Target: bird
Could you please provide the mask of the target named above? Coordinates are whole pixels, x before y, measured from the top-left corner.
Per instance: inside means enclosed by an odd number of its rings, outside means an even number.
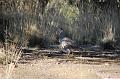
[[[73,51],[71,50],[74,42],[69,38],[65,37],[64,37],[61,41],[59,46],[62,51],[66,53],[68,53],[68,55]]]
[[[58,28],[56,32],[57,38],[59,41],[58,40],[59,44],[65,36],[65,33],[63,29],[62,28]]]
[[[63,29],[61,28],[59,28],[57,32],[58,34],[59,48],[60,48],[62,52],[67,53],[69,56],[71,54],[72,50],[71,51],[72,47],[76,46],[75,45],[75,42],[69,38],[65,36],[65,33]]]

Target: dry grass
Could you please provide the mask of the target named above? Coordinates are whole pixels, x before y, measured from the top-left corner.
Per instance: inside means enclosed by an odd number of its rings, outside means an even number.
[[[113,27],[110,23],[104,31],[104,36],[102,41],[105,42],[111,41],[115,42],[115,29],[113,29]]]
[[[14,69],[17,65],[19,59],[20,59],[22,52],[19,48],[18,50],[15,45],[8,45],[10,46],[6,46],[9,48],[5,50],[3,47],[0,51],[1,57],[1,61],[4,65],[3,69],[4,73],[4,75],[3,79],[9,79],[13,78],[11,77]]]
[[[42,3],[38,1],[46,2],[46,0],[43,1],[41,0],[36,0],[32,1],[26,0],[19,1],[21,0],[11,0],[7,1],[5,0],[1,0],[1,8],[2,6],[1,14],[3,14],[3,17],[0,19],[4,19],[8,21],[9,22],[5,23],[6,25],[10,26],[9,29],[12,34],[17,34],[12,38],[18,38],[18,41],[21,37],[21,30],[19,27],[23,28],[22,30],[25,32],[28,32],[33,33],[33,31],[38,30],[39,32],[41,31],[44,36],[45,40],[44,42],[49,42],[53,44],[55,40],[54,33],[57,28],[62,27],[65,31],[67,36],[76,41],[79,43],[80,42],[93,42],[95,43],[101,41],[103,32],[102,34],[101,30],[103,30],[106,24],[110,22],[113,26],[118,34],[116,35],[119,41],[119,30],[120,32],[119,23],[119,19],[114,17],[120,16],[118,14],[118,10],[120,9],[116,9],[116,6],[112,7],[109,8],[111,9],[107,9],[107,6],[112,6],[112,4],[107,4],[106,2],[106,6],[97,6],[97,4],[92,1],[94,0],[88,1],[90,0],[86,0],[79,2],[79,0],[76,1],[75,5],[70,5],[68,1],[66,0],[47,0],[49,2],[44,5],[44,8],[42,7],[41,6]],[[25,39],[30,37],[29,36],[29,34],[26,38],[25,33],[22,36],[25,42],[26,43]],[[101,8],[101,7],[105,7],[105,13]],[[44,9],[45,11],[42,16],[41,11]],[[29,30],[27,31],[26,30],[26,28],[29,28]],[[107,27],[109,28],[109,24]],[[111,13],[111,14],[108,13],[112,12]],[[106,36],[105,36],[105,37],[109,38]],[[103,39],[106,40],[106,38]],[[105,30],[107,29],[106,27]]]
[[[4,63],[2,62],[5,61],[5,56],[6,56],[4,52],[3,53],[4,49],[2,48],[0,48],[0,63]]]

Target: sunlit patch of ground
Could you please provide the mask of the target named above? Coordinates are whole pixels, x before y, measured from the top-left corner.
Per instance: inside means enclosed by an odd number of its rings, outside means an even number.
[[[114,64],[105,63],[97,65],[91,64],[83,64],[67,61],[59,61],[59,59],[41,59],[37,60],[34,60],[29,63],[22,64],[18,64],[18,67],[14,69],[13,74],[13,79],[102,79],[106,78],[110,79],[108,78],[118,79],[120,78],[119,73],[120,75],[120,65],[115,64],[113,63]],[[0,70],[0,75],[4,74],[3,73],[3,72],[4,71]],[[0,67],[1,70],[2,68],[3,67]]]
[[[114,64],[110,63],[112,64],[106,63],[105,64],[96,66],[93,66],[95,71],[96,71],[97,75],[101,76],[102,78],[103,79],[120,79],[120,65]]]

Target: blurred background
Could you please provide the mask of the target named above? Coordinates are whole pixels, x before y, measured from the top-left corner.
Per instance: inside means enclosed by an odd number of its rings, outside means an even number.
[[[66,36],[77,42],[77,44],[99,44],[103,41],[115,41],[118,46],[120,45],[120,18],[120,0],[0,0],[0,41],[3,42],[5,41],[5,38],[16,43],[23,44],[21,45],[26,47],[28,46],[33,47],[37,46],[38,47],[48,47],[48,46],[53,44],[57,44],[57,39],[56,30],[59,28],[63,28],[64,31]],[[7,35],[7,37],[4,36]]]

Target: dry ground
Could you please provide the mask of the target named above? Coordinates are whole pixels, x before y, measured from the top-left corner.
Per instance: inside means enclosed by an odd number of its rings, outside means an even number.
[[[34,60],[29,63],[23,64],[19,64],[17,68],[14,69],[13,74],[11,79],[120,79],[120,65],[116,64],[112,64],[104,63],[99,65],[89,64],[84,64],[76,63],[75,61],[69,62],[71,61],[59,61],[59,59],[40,59],[38,60]],[[0,79],[2,79],[4,76],[2,69],[1,71],[2,67],[2,65],[0,69],[0,74],[1,78]]]

